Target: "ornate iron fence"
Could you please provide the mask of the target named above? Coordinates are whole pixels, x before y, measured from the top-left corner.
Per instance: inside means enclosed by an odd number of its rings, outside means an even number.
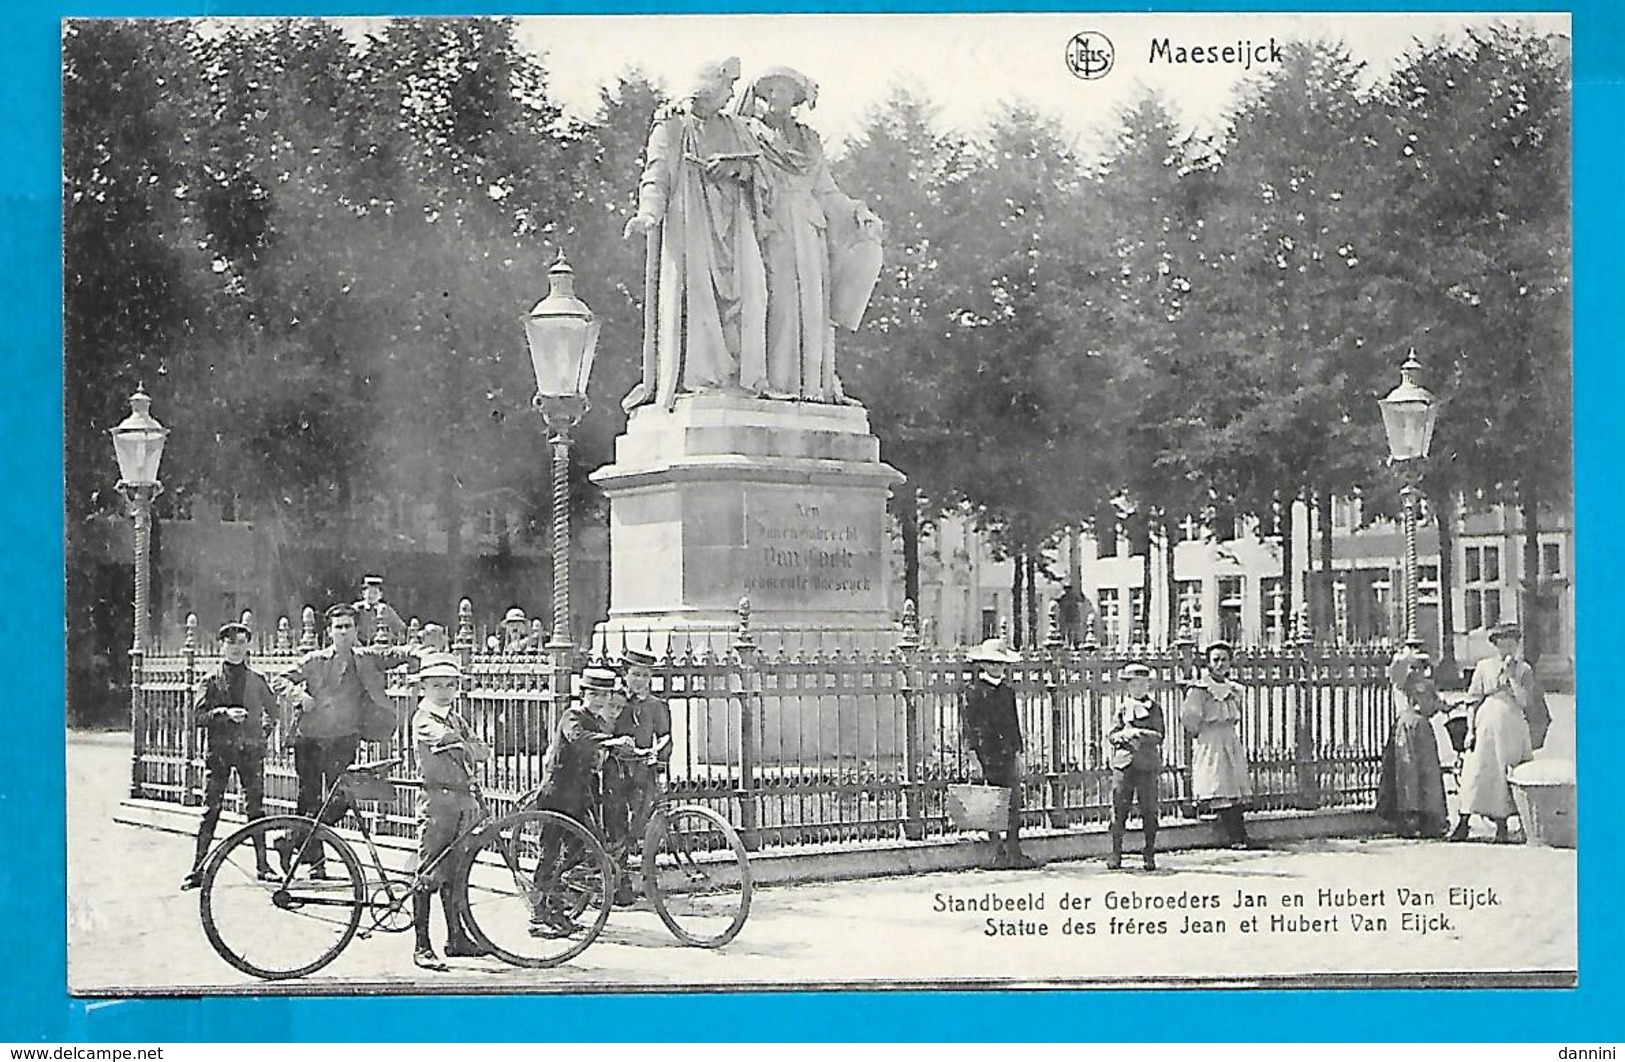
[[[976,762],[960,735],[960,692],[972,676],[962,649],[918,645],[907,627],[893,648],[836,648],[803,636],[750,631],[745,606],[738,632],[666,640],[654,684],[671,706],[674,740],[668,787],[680,800],[709,804],[738,826],[754,849],[868,840],[919,839],[952,833],[945,806],[947,785],[979,778]],[[1372,805],[1392,713],[1385,675],[1388,651],[1381,646],[1330,648],[1304,645],[1266,651],[1238,650],[1234,673],[1246,690],[1242,728],[1258,808],[1293,809]],[[1110,812],[1106,733],[1119,686],[1117,671],[1129,659],[1152,666],[1167,719],[1162,790],[1163,814],[1190,816],[1190,740],[1178,720],[1179,679],[1191,673],[1194,646],[1110,652],[1049,646],[1028,653],[1010,672],[1023,725],[1026,823],[1064,829],[1105,822]],[[607,646],[557,662],[544,652],[501,655],[474,651],[466,601],[462,629],[453,643],[465,662],[463,713],[496,754],[480,768],[482,786],[499,807],[509,806],[540,781],[541,759],[560,712],[562,679],[583,663],[613,655]],[[132,796],[187,805],[201,802],[205,736],[192,717],[191,691],[216,665],[189,620],[187,642],[179,653],[145,657],[133,725]],[[395,671],[388,684],[402,723],[393,740],[364,748],[362,756],[402,756],[401,778],[416,777],[417,764],[406,730],[414,699],[407,672]],[[291,753],[276,742],[267,759],[266,804],[273,812],[293,807],[295,786]],[[406,834],[414,829],[413,791],[408,784],[373,813],[383,833]],[[284,622],[277,638],[253,663],[264,674],[284,673],[300,659]],[[313,624],[307,619],[302,648],[315,648]]]

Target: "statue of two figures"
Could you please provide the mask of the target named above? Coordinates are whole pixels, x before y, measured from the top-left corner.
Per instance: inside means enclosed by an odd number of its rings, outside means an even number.
[[[639,189],[637,213],[626,225],[625,236],[644,235],[648,241],[642,381],[622,401],[628,411],[648,402],[669,410],[680,393],[719,392],[782,400],[848,402],[835,371],[835,326],[855,331],[879,276],[882,222],[861,202],[844,195],[833,181],[818,134],[799,120],[798,109],[815,105],[818,85],[798,70],[773,67],[749,81],[732,111],[726,109],[741,73],[737,58],[703,66],[685,97],[656,114]]]

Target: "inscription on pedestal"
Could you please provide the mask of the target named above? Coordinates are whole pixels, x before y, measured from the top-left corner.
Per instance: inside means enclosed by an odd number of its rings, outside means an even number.
[[[880,507],[871,499],[833,496],[814,497],[752,491],[746,497],[740,590],[762,606],[806,606],[837,609],[867,607],[882,590],[880,541],[881,537]]]

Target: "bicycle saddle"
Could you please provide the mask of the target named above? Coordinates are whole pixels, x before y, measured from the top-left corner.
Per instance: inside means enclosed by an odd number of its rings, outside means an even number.
[[[404,762],[404,758],[396,757],[386,759],[356,763],[346,769],[347,773],[358,773],[371,774],[385,771]]]

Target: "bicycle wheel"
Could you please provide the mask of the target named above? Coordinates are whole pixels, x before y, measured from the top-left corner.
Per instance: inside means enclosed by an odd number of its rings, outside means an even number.
[[[714,948],[728,943],[739,933],[748,917],[753,887],[747,852],[737,832],[721,815],[703,806],[678,806],[652,816],[643,841],[642,868],[645,891],[663,922],[685,944]]]
[[[473,938],[509,964],[530,967],[547,967],[564,963],[587,948],[602,930],[611,909],[616,878],[612,861],[592,833],[569,816],[553,811],[515,812],[481,829],[471,839],[458,876],[458,898]]]
[[[275,980],[310,975],[330,963],[354,937],[367,902],[363,869],[352,847],[328,827],[299,816],[273,816],[255,820],[231,835],[217,848],[205,865],[199,900],[204,931],[214,949],[232,966],[256,977]],[[281,838],[309,833],[306,842],[293,856],[309,855],[321,844],[328,850],[324,878],[315,880],[304,875],[301,858],[290,858],[286,868],[276,845]],[[263,859],[271,868],[269,879],[262,879],[258,871]]]

